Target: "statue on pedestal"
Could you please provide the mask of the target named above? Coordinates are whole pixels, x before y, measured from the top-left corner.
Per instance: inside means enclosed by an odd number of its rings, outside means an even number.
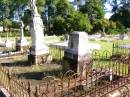
[[[33,60],[35,61],[31,63],[34,63],[36,64],[40,62],[40,58],[41,58],[49,53],[49,49],[48,47],[44,42],[44,31],[43,27],[44,28],[42,19],[41,18],[39,13],[38,12],[37,6],[36,5],[36,1],[38,0],[30,0],[30,8],[32,12],[32,15],[30,25],[30,31],[32,39],[32,46],[30,50],[30,54],[29,57],[30,61]]]

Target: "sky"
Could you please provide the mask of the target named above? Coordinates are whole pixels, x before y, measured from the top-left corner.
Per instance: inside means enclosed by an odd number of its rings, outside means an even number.
[[[105,18],[109,19],[112,15],[112,13],[108,12],[106,12],[105,17]],[[105,5],[109,12],[110,10],[111,12],[112,7],[108,4],[105,4]],[[75,0],[69,0],[67,1],[73,2]]]

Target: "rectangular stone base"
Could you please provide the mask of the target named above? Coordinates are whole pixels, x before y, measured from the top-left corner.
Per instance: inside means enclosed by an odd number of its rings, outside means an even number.
[[[78,61],[76,60],[71,59],[66,57],[64,57],[64,61],[66,62],[63,62],[67,64],[63,64],[63,68],[65,71],[72,70],[75,72],[77,72],[78,68]]]
[[[34,55],[30,54],[29,56],[28,54],[28,58],[29,64],[33,65],[31,64],[36,65],[41,65],[47,62],[48,60],[47,61],[49,54],[39,55]]]
[[[29,51],[29,46],[20,46],[16,45],[16,51],[27,52]]]
[[[75,72],[80,73],[85,71],[89,69],[91,69],[92,65],[92,59],[88,57],[89,58],[86,57],[83,59],[79,61],[78,59],[73,59],[66,57],[64,57],[64,61],[68,64],[67,65],[65,64],[64,68],[67,68],[69,70],[73,70]],[[67,66],[69,67],[66,67]]]

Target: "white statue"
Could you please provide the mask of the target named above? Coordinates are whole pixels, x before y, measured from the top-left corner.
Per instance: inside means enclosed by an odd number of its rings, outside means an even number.
[[[31,54],[36,55],[45,54],[43,53],[48,53],[48,48],[44,43],[44,29],[43,22],[41,18],[39,13],[38,12],[37,8],[36,3],[37,0],[30,0],[30,8],[32,12],[33,16],[32,14],[32,17],[30,25],[30,29],[32,40],[32,47],[33,47],[31,51]]]
[[[30,8],[32,11],[34,16],[35,15],[39,15],[38,12],[37,8],[36,3],[37,0],[30,0]]]

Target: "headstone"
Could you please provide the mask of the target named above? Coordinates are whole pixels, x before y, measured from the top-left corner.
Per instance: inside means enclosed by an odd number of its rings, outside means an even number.
[[[12,47],[12,44],[10,40],[6,40],[5,43],[5,47],[10,48]]]
[[[71,33],[69,37],[68,47],[69,48],[65,49],[65,53],[64,58],[67,62],[68,61],[70,69],[75,71],[76,72],[81,72],[84,68],[88,67],[86,68],[90,67],[91,63],[90,65],[91,61],[91,51],[88,47],[87,42],[88,44],[88,36],[86,32],[80,32],[74,31],[76,32]]]
[[[106,33],[105,32],[101,32],[101,38],[106,36]]]
[[[120,34],[119,39],[123,40],[124,38],[124,33],[122,34]]]
[[[68,41],[69,37],[69,35],[67,34],[65,34],[64,39],[66,41]]]
[[[3,28],[4,27],[0,26],[0,32],[3,32]]]
[[[16,43],[16,50],[18,51],[27,52],[29,48],[29,44],[24,36],[24,32],[23,31],[24,25],[22,21],[20,21],[20,27],[21,25],[20,30],[20,38]]]
[[[32,12],[30,27],[30,31],[32,39],[32,46],[30,50],[30,55],[28,56],[29,58],[29,62],[36,64],[40,63],[44,61],[44,57],[49,54],[49,50],[48,46],[44,43],[44,36],[43,32],[44,34],[43,30],[44,26],[43,28],[43,23],[41,18],[38,12],[36,4],[36,0],[30,0],[30,8]]]
[[[124,40],[124,39],[128,39],[128,37],[125,33],[121,33],[123,34],[120,34],[119,39]]]
[[[12,43],[8,38],[8,32],[7,35],[4,45],[4,47],[11,48],[12,47]]]
[[[130,37],[130,32],[127,33],[128,37],[129,39]]]

